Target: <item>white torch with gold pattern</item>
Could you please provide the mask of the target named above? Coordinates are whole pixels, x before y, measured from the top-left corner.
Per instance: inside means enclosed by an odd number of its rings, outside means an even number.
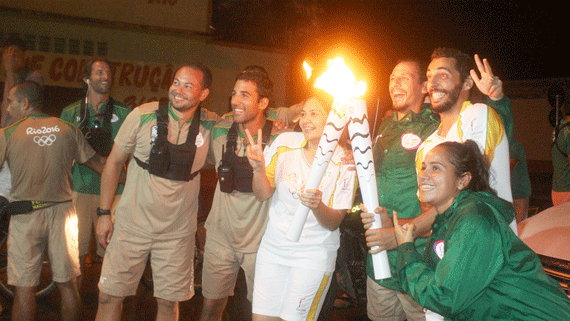
[[[326,169],[346,123],[350,120],[349,131],[363,201],[367,208],[373,210],[379,206],[369,130],[369,125],[366,114],[366,105],[364,100],[353,98],[362,96],[366,90],[366,84],[362,82],[357,82],[352,72],[344,63],[343,58],[337,58],[329,61],[329,68],[316,80],[315,87],[323,89],[335,98],[323,132],[305,189],[317,189]],[[310,209],[300,203],[286,236],[290,241],[298,241]],[[373,255],[374,274],[376,279],[383,279],[391,277],[386,250]],[[380,216],[376,214],[373,228],[381,228]],[[310,70],[309,64],[304,63],[305,70]],[[347,108],[351,116],[346,116]]]
[[[305,190],[310,189],[318,189],[319,186],[334,151],[337,146],[339,139],[346,124],[345,112],[343,107],[335,101],[329,114],[312,164],[310,174],[308,180],[305,185]],[[286,235],[287,239],[291,241],[298,241],[307,217],[310,210],[306,205],[300,204],[295,213]]]

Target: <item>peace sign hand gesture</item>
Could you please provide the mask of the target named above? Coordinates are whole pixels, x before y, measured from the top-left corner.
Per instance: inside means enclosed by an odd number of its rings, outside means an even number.
[[[493,74],[491,67],[487,59],[485,57],[482,62],[477,54],[475,54],[474,58],[478,69],[481,75],[480,79],[477,73],[473,68],[470,72],[471,77],[479,90],[485,95],[494,100],[498,100],[504,97],[503,86],[502,82],[498,77]]]
[[[256,143],[253,138],[248,129],[245,130],[245,131],[248,142],[246,149],[246,155],[250,164],[252,167],[254,172],[261,171],[265,171],[265,162],[263,153],[262,138],[262,130],[260,129],[258,130],[257,141]]]

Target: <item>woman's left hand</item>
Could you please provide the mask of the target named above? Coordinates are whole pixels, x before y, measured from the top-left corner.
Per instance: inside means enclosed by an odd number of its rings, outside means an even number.
[[[402,225],[404,226],[399,225],[397,214],[394,210],[393,215],[394,227],[394,231],[397,241],[398,245],[409,242],[413,242],[414,240],[413,232],[415,228],[414,224],[409,223]]]
[[[320,190],[316,189],[309,189],[301,193],[300,198],[301,203],[307,207],[313,210],[317,209],[322,199],[322,193]]]

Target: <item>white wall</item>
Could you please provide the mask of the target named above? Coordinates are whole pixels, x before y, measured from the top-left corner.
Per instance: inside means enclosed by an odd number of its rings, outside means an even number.
[[[7,12],[0,12],[0,31],[6,36],[13,31],[23,35],[30,35],[56,37],[71,39],[89,40],[95,42],[106,42],[108,50],[107,57],[111,60],[123,62],[127,61],[135,65],[158,65],[164,68],[169,65],[176,67],[186,61],[201,61],[211,68],[214,78],[210,96],[204,103],[204,107],[221,114],[228,110],[228,98],[233,88],[235,76],[247,65],[256,64],[266,68],[274,83],[276,103],[279,107],[284,104],[287,91],[286,76],[289,65],[289,55],[281,52],[265,51],[250,47],[238,46],[231,46],[213,42],[205,38],[193,37],[178,33],[154,32],[112,28],[108,25],[53,21],[26,16],[22,16]],[[112,93],[113,97],[119,98],[128,96],[129,86],[122,86],[115,82]],[[61,54],[34,52],[33,53],[48,56],[58,55],[69,58],[84,59],[89,60],[87,56],[71,56],[65,53]],[[162,89],[157,93],[149,93],[145,98],[157,98],[166,97],[166,90]],[[73,87],[79,87],[81,82],[76,82],[58,86]],[[50,85],[51,80],[47,79],[46,84]],[[131,88],[134,92],[140,89]]]

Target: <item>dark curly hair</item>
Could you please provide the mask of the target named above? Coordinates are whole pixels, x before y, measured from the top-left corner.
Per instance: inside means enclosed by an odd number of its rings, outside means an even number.
[[[236,82],[239,80],[243,80],[250,81],[256,84],[257,89],[257,93],[260,99],[267,98],[269,102],[268,107],[274,107],[273,84],[267,72],[262,66],[255,65],[248,66],[241,72],[236,76]]]
[[[87,80],[85,79],[89,79],[92,73],[93,69],[93,65],[97,62],[101,62],[105,64],[112,70],[112,63],[105,57],[101,56],[99,57],[95,57],[89,60],[83,69],[82,74],[82,79]],[[88,87],[86,83],[83,83],[83,88],[86,90]]]
[[[456,69],[459,71],[461,83],[463,83],[470,75],[470,70],[474,68],[474,63],[471,57],[465,53],[457,49],[453,48],[445,48],[441,47],[434,50],[431,56],[431,60],[438,58],[454,58],[456,62],[455,65]]]

